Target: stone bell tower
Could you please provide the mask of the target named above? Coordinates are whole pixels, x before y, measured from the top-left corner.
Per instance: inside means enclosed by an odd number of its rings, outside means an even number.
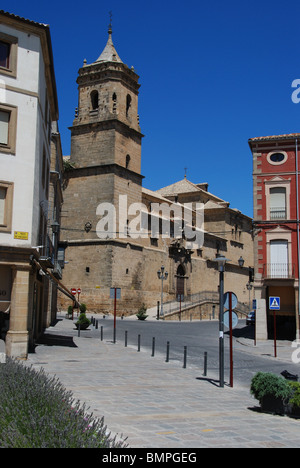
[[[115,164],[140,174],[141,166],[141,136],[138,114],[138,91],[140,86],[138,82],[138,76],[133,69],[129,69],[122,61],[117,53],[112,41],[112,30],[109,26],[109,37],[105,48],[97,60],[90,65],[85,64],[79,71],[78,80],[78,107],[71,131],[71,161],[78,167],[85,167]]]
[[[103,51],[97,60],[89,66],[85,61],[83,67],[79,69],[77,81],[78,87],[78,106],[71,129],[71,140],[70,169],[65,173],[63,217],[61,235],[65,248],[65,258],[67,262],[63,274],[63,280],[66,286],[82,288],[82,299],[90,308],[93,303],[98,309],[100,304],[104,304],[110,287],[121,287],[124,275],[130,276],[132,269],[128,264],[122,275],[118,267],[119,249],[130,245],[130,239],[126,243],[119,240],[119,229],[125,229],[119,226],[119,195],[127,195],[127,205],[142,201],[141,146],[142,136],[139,123],[138,110],[139,77],[135,72],[122,62],[112,42],[112,30],[110,24],[108,32],[108,41]],[[99,220],[96,208],[103,203],[113,204],[116,211],[115,233],[109,232],[107,236],[100,238],[96,231]]]

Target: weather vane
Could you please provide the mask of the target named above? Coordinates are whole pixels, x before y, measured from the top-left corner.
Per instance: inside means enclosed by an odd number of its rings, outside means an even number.
[[[109,11],[110,22],[109,27],[112,28],[112,11]]]
[[[184,170],[185,170],[185,174],[184,176],[186,179],[187,173],[187,167],[185,167]]]

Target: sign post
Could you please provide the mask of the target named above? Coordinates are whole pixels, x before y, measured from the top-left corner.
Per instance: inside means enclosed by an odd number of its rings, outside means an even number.
[[[277,355],[277,350],[276,331],[276,310],[280,310],[280,297],[269,296],[269,310],[273,310],[274,312],[274,356],[276,359]]]
[[[74,297],[75,299],[76,291],[77,291],[76,288],[72,288],[71,291],[71,293]],[[72,321],[74,318],[74,303],[73,301],[72,312]]]
[[[78,304],[79,302],[80,295],[81,293],[81,289],[79,288],[77,289],[78,299]]]
[[[228,309],[229,319],[229,324],[227,323],[226,325],[226,312],[224,315],[224,322],[225,326],[229,326],[230,334],[230,386],[233,387],[233,336],[232,332],[233,328],[237,325],[237,320],[238,322],[237,316],[233,311],[237,304],[237,297],[234,293],[230,292],[226,292],[224,296],[224,304],[227,309]],[[233,324],[233,312],[234,314],[234,327]]]

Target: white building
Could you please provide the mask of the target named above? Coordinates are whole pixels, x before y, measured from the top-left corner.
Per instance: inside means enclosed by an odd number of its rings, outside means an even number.
[[[52,122],[58,121],[58,106],[49,26],[31,21],[0,10],[0,312],[0,337],[6,341],[6,353],[12,357],[26,358],[29,346],[42,331],[47,324],[47,316],[49,283],[47,279],[36,266],[36,261],[45,266],[51,267],[55,254],[52,243],[52,233],[49,229],[52,221],[59,221],[59,214],[49,204],[49,195],[51,156],[51,144],[57,148],[57,133],[52,137]],[[61,154],[56,153],[54,158],[61,159]],[[56,219],[51,218],[54,212]]]

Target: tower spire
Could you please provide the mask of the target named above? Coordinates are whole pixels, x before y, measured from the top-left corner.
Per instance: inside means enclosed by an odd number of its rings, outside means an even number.
[[[110,21],[108,29],[108,33],[109,35],[107,43],[103,51],[95,63],[102,62],[116,62],[123,63],[121,59],[117,53],[112,40],[112,13],[110,10],[109,14],[110,18]]]

